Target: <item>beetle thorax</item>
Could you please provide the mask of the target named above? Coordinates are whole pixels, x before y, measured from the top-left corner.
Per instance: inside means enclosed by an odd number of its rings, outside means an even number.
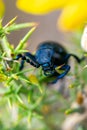
[[[51,49],[41,49],[37,51],[36,54],[36,61],[41,65],[48,66],[46,65],[51,64],[53,52]]]

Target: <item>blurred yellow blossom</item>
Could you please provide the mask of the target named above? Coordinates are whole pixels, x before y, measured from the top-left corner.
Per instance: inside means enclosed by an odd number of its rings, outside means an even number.
[[[58,23],[57,24],[59,28],[63,31],[71,31],[78,28],[79,27],[85,23],[87,19],[87,0],[69,0],[71,1],[65,0],[59,0],[61,1],[57,0],[17,0],[17,7],[22,10],[28,13],[37,14],[45,14],[55,10],[62,9],[60,16],[58,19]]]
[[[70,30],[72,30],[76,28],[76,29],[83,25],[83,23],[84,25],[87,19],[87,1],[85,0],[78,0],[80,1],[76,0],[77,1],[72,0],[75,1],[71,3],[66,6],[63,10],[59,18],[58,23],[58,27],[59,25],[61,29],[65,31]]]
[[[52,0],[17,0],[17,7],[22,10],[26,12],[28,12],[34,14],[44,14],[56,9],[63,6],[67,3],[67,0],[63,0],[60,2],[57,0],[55,0],[55,2]]]
[[[29,74],[29,79],[32,84],[37,86],[40,92],[42,93],[43,92],[42,87],[42,85],[41,87],[37,77],[35,75],[31,74],[30,76]]]
[[[2,82],[7,80],[7,76],[5,74],[1,73],[0,74],[0,82]]]
[[[29,78],[30,82],[34,84],[34,85],[38,85],[39,83],[39,82],[36,76],[32,74],[28,76],[30,77]]]
[[[4,0],[0,0],[0,17],[1,19],[4,13],[5,9],[5,7],[3,1]]]

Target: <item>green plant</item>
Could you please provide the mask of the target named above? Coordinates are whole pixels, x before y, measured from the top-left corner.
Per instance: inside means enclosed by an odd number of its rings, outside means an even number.
[[[9,22],[4,26],[2,26],[2,19],[0,22],[0,85],[0,112],[1,110],[0,118],[1,122],[0,123],[0,127],[2,130],[6,130],[10,129],[14,130],[19,129],[23,129],[25,128],[21,127],[19,122],[23,121],[26,123],[27,122],[23,120],[26,119],[28,120],[27,124],[32,124],[32,130],[51,130],[60,128],[64,119],[64,113],[69,114],[77,112],[79,113],[84,111],[81,111],[83,107],[75,108],[70,108],[72,102],[76,100],[77,93],[80,92],[78,91],[83,92],[83,90],[87,82],[86,78],[87,76],[86,68],[82,69],[81,68],[85,66],[86,63],[84,61],[81,65],[81,67],[76,64],[74,66],[74,71],[70,73],[69,74],[69,78],[75,77],[74,78],[72,83],[72,81],[68,84],[69,96],[65,98],[65,95],[56,89],[53,88],[48,86],[47,81],[53,80],[50,78],[46,78],[48,77],[44,76],[41,68],[37,69],[29,67],[27,63],[26,67],[21,71],[19,71],[20,61],[13,60],[16,56],[17,54],[27,52],[28,50],[26,49],[27,41],[30,37],[33,32],[36,28],[38,24],[36,23],[25,23],[17,24],[15,23],[16,17]],[[16,48],[11,44],[10,44],[8,40],[7,35],[14,31],[16,31],[25,28],[29,28],[27,27],[31,27],[31,28],[27,34],[21,39]],[[36,129],[35,126],[38,122],[39,120],[39,124]],[[60,87],[63,91],[64,87],[62,89],[62,85],[61,84]],[[27,125],[25,129],[29,129],[31,127],[27,128]],[[37,123],[35,125],[34,119]],[[11,126],[10,122],[12,122]],[[9,119],[7,118],[10,117]]]

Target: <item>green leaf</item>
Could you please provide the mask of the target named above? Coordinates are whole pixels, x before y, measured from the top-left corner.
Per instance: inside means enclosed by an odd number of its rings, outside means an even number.
[[[15,17],[11,20],[3,27],[4,29],[4,30],[8,27],[10,26],[16,21],[17,17],[18,16]]]
[[[23,101],[17,93],[16,97],[21,104],[23,104]]]
[[[6,32],[11,32],[19,30],[24,28],[36,26],[38,24],[34,22],[29,22],[31,23],[24,23],[18,24],[14,24],[10,26],[7,27],[9,28],[6,28]]]
[[[8,103],[10,110],[12,107],[12,99],[10,98],[8,98]]]
[[[37,26],[34,27],[30,30],[29,31],[20,42],[16,48],[15,51],[15,53],[18,53],[18,51],[23,49],[26,43],[30,37],[33,32],[35,31],[36,27]]]

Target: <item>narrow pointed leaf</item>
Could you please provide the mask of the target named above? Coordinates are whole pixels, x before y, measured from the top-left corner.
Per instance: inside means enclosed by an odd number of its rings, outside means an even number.
[[[19,30],[25,28],[36,26],[37,24],[33,22],[29,23],[24,23],[18,24],[14,24],[10,26],[6,29],[7,32],[11,32]]]
[[[36,27],[34,27],[30,30],[29,31],[20,42],[16,48],[15,51],[16,54],[19,50],[23,49],[26,43],[33,32],[35,31]]]

